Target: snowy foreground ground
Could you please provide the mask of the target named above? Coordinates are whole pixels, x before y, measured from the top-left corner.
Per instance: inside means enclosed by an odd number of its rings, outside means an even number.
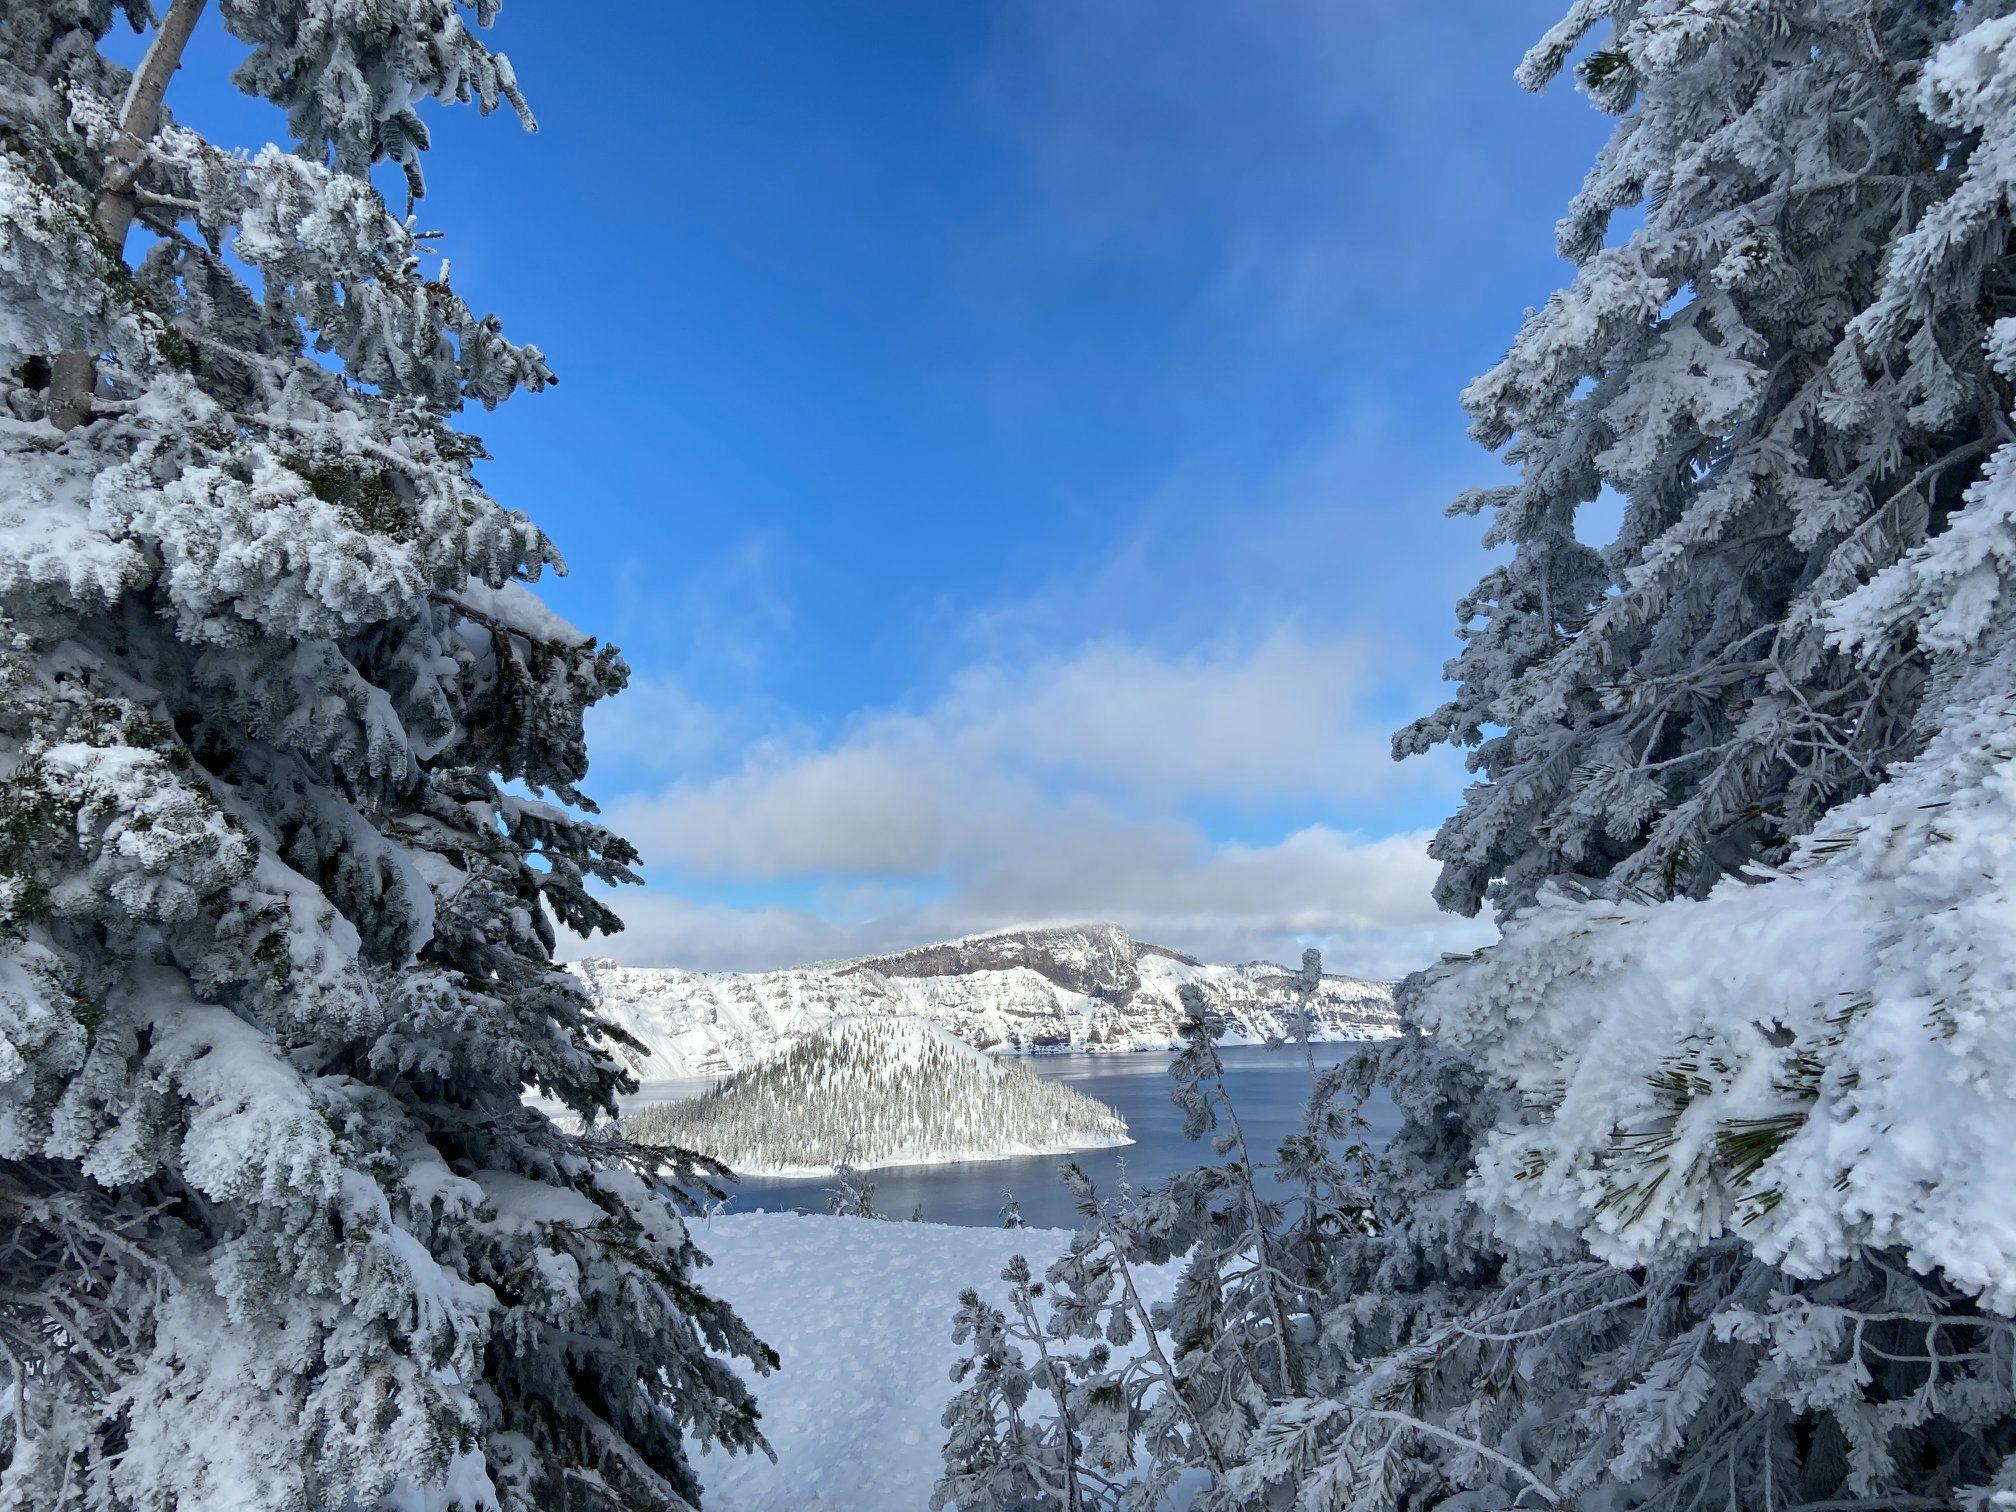
[[[959,1353],[950,1336],[959,1290],[972,1284],[997,1305],[1006,1299],[1000,1269],[1019,1251],[1039,1272],[1066,1247],[1064,1231],[984,1229],[782,1213],[721,1215],[696,1228],[700,1245],[716,1262],[701,1273],[701,1284],[727,1299],[783,1358],[780,1372],[755,1382],[765,1430],[779,1460],[707,1452],[696,1459],[710,1512],[780,1512],[801,1508],[847,1509],[851,1512],[924,1512],[940,1468],[941,1414],[954,1389],[948,1373]],[[1150,1302],[1166,1297],[1175,1276],[1173,1267],[1138,1272]]]

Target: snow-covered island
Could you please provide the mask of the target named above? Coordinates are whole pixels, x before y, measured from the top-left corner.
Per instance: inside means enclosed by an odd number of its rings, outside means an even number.
[[[1294,970],[1274,963],[1212,964],[1134,938],[1116,925],[1092,925],[1006,931],[882,956],[754,974],[620,966],[604,959],[583,960],[571,968],[595,999],[598,1011],[648,1047],[634,1068],[645,1081],[729,1075],[754,1065],[840,1018],[877,1016],[928,1018],[978,1050],[1072,1050],[1100,1052],[1173,1049],[1177,1046],[1181,988],[1193,984],[1228,1025],[1228,1042],[1256,1043],[1284,1033],[1305,1002]],[[1399,1027],[1390,983],[1325,973],[1306,1003],[1317,1039],[1358,1040],[1390,1037]]]
[[[642,1143],[673,1144],[714,1156],[740,1173],[797,1176],[830,1172],[843,1163],[860,1169],[1060,1153],[1130,1143],[1125,1121],[1102,1102],[1035,1075],[1026,1065],[986,1054],[922,1018],[877,1016],[837,1020],[698,1098],[650,1105],[628,1119],[625,1131]]]

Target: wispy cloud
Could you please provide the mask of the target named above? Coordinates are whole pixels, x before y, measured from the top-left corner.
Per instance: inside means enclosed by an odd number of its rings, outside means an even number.
[[[612,956],[627,963],[725,970],[756,970],[886,950],[1020,924],[1112,921],[1144,938],[1211,958],[1291,961],[1308,945],[1322,949],[1333,968],[1370,976],[1397,976],[1432,961],[1440,951],[1470,949],[1490,938],[1489,925],[1438,914],[1426,900],[1434,869],[1421,832],[1367,839],[1316,826],[1271,845],[1212,844],[1179,828],[1106,829],[1094,825],[1057,832],[1064,844],[1014,854],[936,897],[899,888],[825,889],[811,904],[698,902],[666,891],[627,892],[615,900],[629,927],[613,938],[566,942],[570,953]]]
[[[1114,919],[1158,941],[1207,954],[1292,954],[1304,943],[1328,944],[1348,970],[1396,973],[1477,936],[1471,925],[1439,918],[1428,899],[1433,872],[1422,833],[1367,834],[1334,823],[1295,823],[1272,839],[1225,838],[1224,815],[1265,815],[1382,801],[1419,783],[1387,759],[1385,720],[1367,716],[1375,649],[1348,637],[1313,637],[1284,626],[1251,643],[1174,656],[1111,640],[1024,665],[982,664],[966,669],[925,709],[864,714],[829,741],[763,743],[741,764],[709,780],[677,782],[611,802],[608,819],[641,847],[654,876],[680,878],[688,890],[790,888],[811,899],[785,906],[760,896],[746,907],[676,901],[662,894],[622,902],[632,930],[611,949],[633,961],[745,967],[897,945],[1016,923]],[[1209,827],[1195,816],[1207,808],[1222,820]],[[641,719],[627,734],[649,741]]]

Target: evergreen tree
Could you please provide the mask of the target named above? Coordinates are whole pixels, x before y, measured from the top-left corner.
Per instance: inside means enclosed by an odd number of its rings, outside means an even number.
[[[827,1190],[826,1213],[836,1216],[876,1219],[884,1217],[874,1204],[875,1182],[864,1179],[852,1164],[842,1160],[835,1168],[835,1185]]]
[[[952,1337],[968,1351],[953,1367],[952,1379],[963,1387],[950,1402],[942,1419],[949,1435],[943,1452],[947,1468],[932,1496],[933,1509],[1010,1509],[1015,1512],[1050,1512],[1059,1505],[1050,1491],[1037,1431],[1023,1416],[1033,1384],[1021,1350],[1013,1340],[1005,1315],[970,1288],[962,1292]]]
[[[1274,1250],[1311,1328],[1320,1328],[1322,1302],[1335,1286],[1332,1271],[1342,1240],[1376,1233],[1370,1191],[1371,1153],[1364,1139],[1370,1128],[1362,1112],[1363,1101],[1371,1092],[1368,1057],[1361,1055],[1324,1068],[1317,1067],[1305,1018],[1298,1033],[1310,1081],[1299,1124],[1283,1140],[1277,1151],[1276,1176],[1296,1194],[1288,1211],[1292,1213]],[[1307,981],[1321,970],[1317,951],[1305,952],[1304,977]]]
[[[1463,494],[1451,509],[1492,515],[1486,543],[1512,550],[1459,605],[1465,649],[1450,666],[1455,698],[1396,739],[1398,753],[1459,742],[1482,778],[1434,841],[1444,905],[1472,913],[1493,886],[1508,907],[1530,902],[1547,878],[1573,879],[1614,896],[1698,895],[1751,860],[1778,862],[1827,809],[1872,787],[1920,745],[1926,647],[1898,641],[1876,655],[1855,654],[1831,631],[1833,607],[1858,585],[1946,528],[2006,422],[2006,385],[1991,365],[1987,339],[2009,296],[1992,119],[1965,120],[1927,65],[1944,46],[1998,69],[1996,3],[1698,5],[1690,0],[1584,0],[1522,63],[1520,82],[1544,86],[1596,27],[1609,33],[1577,66],[1583,89],[1620,123],[1558,230],[1575,279],[1528,318],[1504,361],[1464,392],[1474,435],[1519,467],[1518,482]],[[1578,511],[1607,489],[1624,502],[1622,529],[1600,551],[1577,536]],[[1640,204],[1644,222],[1616,237],[1613,218]]]
[[[1209,1134],[1220,1160],[1174,1177],[1162,1195],[1168,1208],[1188,1214],[1185,1230],[1194,1230],[1187,1258],[1170,1311],[1169,1326],[1180,1346],[1178,1364],[1192,1384],[1193,1398],[1211,1404],[1206,1419],[1221,1446],[1242,1443],[1249,1425],[1243,1419],[1271,1399],[1297,1389],[1303,1374],[1293,1317],[1298,1311],[1298,1277],[1281,1253],[1282,1206],[1261,1191],[1260,1170],[1227,1087],[1216,1043],[1224,1029],[1207,1012],[1202,995],[1184,988],[1183,1049],[1171,1064],[1174,1103],[1185,1113],[1185,1137],[1195,1140]]]
[[[1073,1162],[1059,1172],[1082,1222],[1066,1250],[1046,1273],[1051,1312],[1045,1328],[1052,1338],[1083,1342],[1088,1366],[1074,1393],[1074,1423],[1082,1438],[1083,1458],[1118,1488],[1118,1506],[1153,1508],[1186,1471],[1196,1472],[1210,1487],[1221,1487],[1230,1461],[1207,1418],[1210,1408],[1185,1377],[1165,1340],[1169,1326],[1146,1303],[1135,1276],[1137,1266],[1166,1264],[1195,1240],[1194,1214],[1155,1191],[1103,1202],[1092,1180]]]
[[[1302,1125],[1283,1142],[1279,1171],[1301,1189],[1292,1217],[1279,1200],[1263,1195],[1214,1043],[1223,1028],[1195,995],[1187,1000],[1186,1050],[1172,1065],[1172,1098],[1186,1113],[1186,1133],[1195,1140],[1211,1134],[1220,1161],[1180,1174],[1158,1187],[1105,1202],[1075,1164],[1062,1170],[1084,1224],[1041,1284],[1007,1272],[1016,1318],[1001,1324],[998,1341],[978,1320],[964,1320],[958,1341],[974,1341],[965,1371],[1024,1369],[1016,1340],[1037,1346],[1039,1382],[1072,1381],[1048,1417],[1024,1408],[1025,1390],[1010,1407],[984,1372],[949,1408],[943,1501],[962,1508],[993,1507],[1004,1486],[1044,1507],[1041,1487],[1062,1485],[1061,1476],[1030,1469],[1036,1446],[1070,1466],[1083,1505],[1149,1508],[1189,1476],[1188,1503],[1200,1509],[1245,1505],[1241,1479],[1259,1426],[1277,1404],[1298,1399],[1322,1338],[1313,1310],[1325,1304],[1336,1255],[1347,1238],[1369,1234],[1361,1119],[1339,1097],[1368,1091],[1347,1065],[1314,1071]],[[1135,1282],[1137,1266],[1183,1263],[1172,1301],[1150,1308]],[[1082,1341],[1084,1353],[1052,1356],[1045,1340]],[[1035,1304],[1048,1290],[1049,1316],[1039,1327]]]
[[[2008,5],[1581,0],[1520,71],[1537,87],[1607,25],[1577,67],[1585,88],[1620,124],[1561,228],[1575,280],[1528,321],[1507,359],[1466,394],[1481,440],[1507,448],[1520,481],[1457,501],[1496,514],[1489,538],[1513,550],[1467,601],[1456,698],[1398,743],[1469,742],[1483,780],[1436,840],[1446,904],[1498,903],[1502,942],[1415,977],[1401,994],[1410,1032],[1357,1058],[1338,1091],[1386,1085],[1405,1118],[1397,1138],[1364,1168],[1355,1220],[1280,1252],[1324,1278],[1300,1388],[1272,1392],[1241,1441],[1225,1440],[1210,1495],[1251,1506],[1810,1511],[2000,1507],[2016,1498],[2016,1229],[2004,1173],[2016,1131],[2016,593],[2016,20]],[[1608,487],[1625,505],[1618,539],[1597,551],[1577,537],[1577,511]],[[1249,1306],[1204,1319],[1245,1336],[1222,1350],[1263,1362],[1278,1328]],[[1195,1459],[1124,1424],[1152,1465]],[[1320,1146],[1348,1137],[1339,1124],[1304,1121]]]
[[[1288,1405],[1261,1427],[1252,1480],[1369,1508],[1469,1493],[1586,1506],[1954,1506],[2013,1488],[2012,1247],[1981,1181],[2016,1131],[2016,1105],[1977,1093],[1985,1065],[2008,1061],[2003,931],[1976,927],[2008,897],[1999,797],[2011,757],[2010,488],[2016,22],[2002,5],[1661,5],[1578,5],[1521,70],[1537,86],[1603,21],[1610,32],[1579,66],[1586,89],[1623,119],[1561,229],[1578,274],[1466,396],[1481,440],[1508,448],[1521,482],[1458,501],[1497,512],[1491,535],[1514,552],[1469,601],[1457,699],[1399,742],[1472,741],[1482,782],[1437,839],[1444,902],[1469,909],[1495,888],[1505,940],[1409,983],[1405,1008],[1424,1031],[1387,1050],[1378,1069],[1409,1120],[1373,1184],[1386,1231],[1341,1255],[1330,1339],[1368,1363],[1336,1378],[1326,1402]],[[1575,539],[1576,510],[1607,486],[1625,500],[1619,537],[1598,554]],[[1613,212],[1643,202],[1643,224],[1605,245]]]
[[[594,1131],[631,1081],[581,988],[551,962],[556,922],[580,932],[617,927],[586,884],[632,880],[630,846],[584,818],[582,710],[624,683],[619,657],[546,610],[528,586],[560,557],[536,526],[488,498],[473,474],[485,454],[454,416],[554,381],[543,357],[462,302],[415,227],[383,204],[370,171],[392,162],[420,194],[421,99],[525,110],[510,64],[479,41],[452,0],[219,0],[222,27],[249,49],[234,82],[286,112],[292,145],[239,156],[176,124],[163,102],[204,0],[176,0],[158,21],[136,0],[21,0],[0,10],[0,1039],[0,1505],[33,1509],[688,1506],[699,1494],[682,1438],[761,1448],[752,1398],[724,1360],[775,1361],[725,1306],[704,1294],[681,1208],[706,1190],[706,1168]],[[132,74],[99,47],[119,15],[151,40]],[[572,1135],[522,1101],[527,1087],[565,1106],[592,1131]]]
[[[1130,1489],[1088,1464],[1072,1401],[1077,1380],[1099,1377],[1109,1361],[1103,1344],[1081,1354],[1058,1351],[1037,1309],[1047,1285],[1033,1277],[1025,1257],[1016,1254],[1004,1270],[1013,1317],[986,1304],[970,1289],[962,1293],[953,1341],[969,1346],[967,1355],[953,1368],[953,1380],[966,1383],[943,1415],[949,1435],[944,1452],[947,1472],[934,1492],[932,1505],[987,1512],[1010,1507],[1035,1512],[1087,1512],[1095,1508],[1128,1505]],[[1034,1389],[1046,1392],[1055,1411],[1048,1419],[1025,1416],[1023,1409]],[[1035,1354],[1033,1368],[1022,1353],[1025,1346]]]

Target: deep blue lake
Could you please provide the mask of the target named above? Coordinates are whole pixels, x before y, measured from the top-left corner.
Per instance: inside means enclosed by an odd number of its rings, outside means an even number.
[[[1140,1052],[1102,1055],[1068,1054],[1031,1056],[1026,1062],[1034,1071],[1111,1105],[1126,1119],[1134,1144],[1055,1155],[924,1166],[886,1167],[862,1174],[875,1185],[874,1204],[885,1214],[905,1218],[920,1205],[927,1221],[968,1226],[998,1226],[1007,1192],[1016,1195],[1026,1224],[1056,1228],[1075,1228],[1078,1217],[1055,1172],[1065,1160],[1076,1159],[1104,1194],[1114,1192],[1123,1178],[1142,1188],[1212,1157],[1207,1143],[1183,1138],[1182,1117],[1170,1098],[1172,1053]],[[1298,1122],[1309,1085],[1309,1070],[1300,1047],[1271,1048],[1221,1047],[1228,1086],[1256,1159],[1269,1164],[1281,1137]],[[766,1210],[825,1211],[831,1177],[788,1178],[744,1177],[735,1184],[728,1206],[731,1211]],[[1383,1144],[1399,1127],[1398,1109],[1378,1090],[1364,1110],[1373,1144]],[[629,1106],[698,1092],[699,1085],[649,1083]],[[1313,1046],[1319,1067],[1344,1059],[1355,1047],[1346,1043]]]

